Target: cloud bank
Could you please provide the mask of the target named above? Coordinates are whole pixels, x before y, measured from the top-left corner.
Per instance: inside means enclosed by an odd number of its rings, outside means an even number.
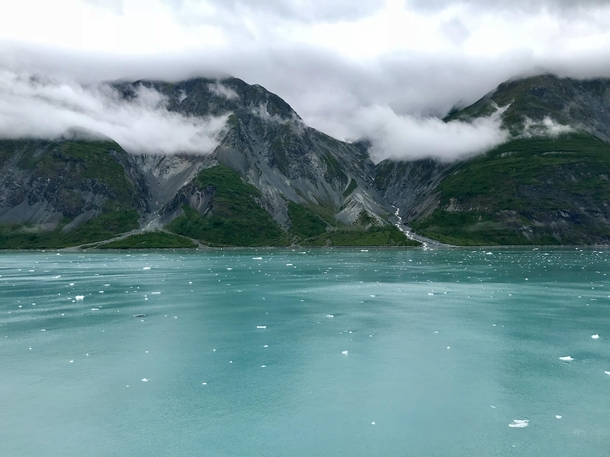
[[[501,128],[500,111],[489,117],[476,119],[471,123],[456,121],[445,123],[440,118],[407,116],[397,115],[389,106],[375,106],[360,111],[354,119],[355,130],[362,133],[372,142],[371,155],[373,161],[378,162],[386,158],[412,160],[426,158],[433,158],[443,161],[452,161],[469,157],[487,151],[508,140],[510,134]]]
[[[109,138],[115,141],[128,152],[157,154],[190,153],[202,154],[211,152],[217,145],[228,116],[204,119],[184,116],[167,110],[165,97],[155,91],[140,85],[133,100],[126,101],[109,85],[105,84],[83,87],[73,82],[43,79],[4,71],[0,73],[0,138],[9,139],[28,138],[51,139],[84,134],[89,137]]]

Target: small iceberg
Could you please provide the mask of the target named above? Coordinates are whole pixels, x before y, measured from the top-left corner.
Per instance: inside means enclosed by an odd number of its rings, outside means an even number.
[[[558,358],[562,361],[572,361],[575,359],[570,356],[565,356],[564,357],[560,357]]]
[[[257,325],[257,327],[255,328],[260,329],[265,329],[268,327],[265,325]]]
[[[84,295],[77,295],[76,297],[75,295],[75,300],[80,301],[80,300],[84,300]]]
[[[146,378],[142,378],[142,380],[140,381],[144,382],[148,382],[148,379]]]
[[[599,339],[599,335],[597,334],[595,334],[590,337],[593,339]]]
[[[344,355],[348,355],[348,350],[344,350],[346,351],[342,351],[343,356]]]
[[[251,259],[256,260],[262,260],[262,257],[254,257]]]
[[[513,422],[508,425],[509,427],[514,428],[523,428],[528,427],[529,423],[529,420],[524,420],[514,419]]]
[[[332,314],[327,314],[326,317],[329,318],[334,318],[334,315]]]
[[[144,267],[141,269],[146,270],[151,270],[151,267],[146,266],[148,267]]]

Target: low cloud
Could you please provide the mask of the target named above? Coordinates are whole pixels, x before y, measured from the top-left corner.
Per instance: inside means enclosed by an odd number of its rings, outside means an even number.
[[[542,121],[534,121],[528,118],[525,119],[524,127],[522,136],[526,138],[537,137],[548,137],[555,138],[561,135],[576,131],[573,127],[557,123],[549,117],[545,117]]]
[[[236,91],[231,88],[224,85],[221,82],[217,81],[214,83],[208,85],[209,90],[214,94],[220,97],[223,97],[229,99],[233,99],[240,98]]]
[[[217,146],[228,116],[224,116],[204,119],[186,116],[167,110],[165,96],[155,91],[140,85],[133,100],[124,100],[113,87],[105,83],[85,87],[69,81],[41,79],[27,74],[19,74],[6,71],[0,73],[0,138],[11,139],[26,138],[47,139],[51,140],[74,135],[82,136],[84,131],[88,137],[111,138],[128,152],[135,153],[169,154],[176,153],[210,153]]]
[[[353,123],[354,129],[372,142],[371,157],[376,162],[386,159],[413,160],[431,157],[443,161],[452,161],[469,157],[487,151],[509,139],[509,133],[501,127],[500,111],[489,117],[476,119],[472,122],[454,121],[447,123],[438,118],[431,117],[425,118],[408,115],[397,115],[389,106],[374,106],[362,110],[356,116]]]

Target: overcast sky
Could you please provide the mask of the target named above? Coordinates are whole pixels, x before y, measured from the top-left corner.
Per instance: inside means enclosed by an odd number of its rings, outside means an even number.
[[[428,116],[444,116],[452,106],[470,104],[508,78],[547,72],[576,77],[610,76],[610,0],[467,0],[460,2],[445,0],[130,0],[21,0],[0,3],[0,69],[6,73],[2,81],[15,81],[14,75],[43,75],[86,84],[107,80],[151,78],[177,80],[189,77],[232,75],[263,86],[285,99],[308,124],[345,140],[365,135],[377,138],[378,156],[414,157],[446,154],[437,138],[444,138],[448,149],[453,137],[472,138],[472,146],[467,140],[450,157],[476,152],[503,137],[491,120],[482,126],[451,127],[438,134],[444,127]],[[0,111],[0,134],[7,135],[3,117],[12,110]],[[436,143],[426,150],[426,134]],[[4,86],[5,95],[13,90]]]

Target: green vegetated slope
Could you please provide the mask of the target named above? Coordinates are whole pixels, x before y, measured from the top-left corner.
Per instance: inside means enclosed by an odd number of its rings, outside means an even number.
[[[242,181],[238,173],[222,164],[201,171],[197,178],[197,184],[201,191],[207,190],[212,195],[210,204],[205,214],[201,215],[195,210],[185,205],[183,207],[184,213],[165,227],[177,234],[200,240],[211,245],[224,246],[263,246],[284,245],[288,242],[284,233],[267,212],[257,204],[256,199],[260,197],[260,192],[253,186]]]
[[[610,218],[610,144],[581,132],[555,138],[522,139],[509,142],[484,155],[457,166],[453,171],[436,189],[440,194],[440,204],[433,213],[412,223],[413,228],[420,233],[447,243],[462,245],[586,244],[610,243],[610,228],[607,222]]]
[[[399,229],[393,226],[374,226],[365,230],[353,228],[344,228],[321,234],[315,237],[305,240],[302,244],[308,246],[336,246],[340,247],[363,246],[385,246],[408,247],[421,246],[419,242],[408,239]]]
[[[14,206],[25,203],[30,206],[44,205],[43,215],[24,222],[7,220],[0,224],[0,249],[54,248],[72,246],[107,239],[138,227],[138,211],[142,204],[133,185],[118,158],[127,154],[114,142],[50,141],[0,141],[3,178],[1,183],[3,198],[2,206]],[[85,211],[89,211],[93,217],[81,224],[65,227]],[[51,223],[44,220],[45,214],[51,214],[59,222]]]
[[[123,239],[103,244],[97,247],[100,249],[147,249],[170,248],[194,248],[198,246],[187,238],[159,231],[155,231],[133,235]]]

